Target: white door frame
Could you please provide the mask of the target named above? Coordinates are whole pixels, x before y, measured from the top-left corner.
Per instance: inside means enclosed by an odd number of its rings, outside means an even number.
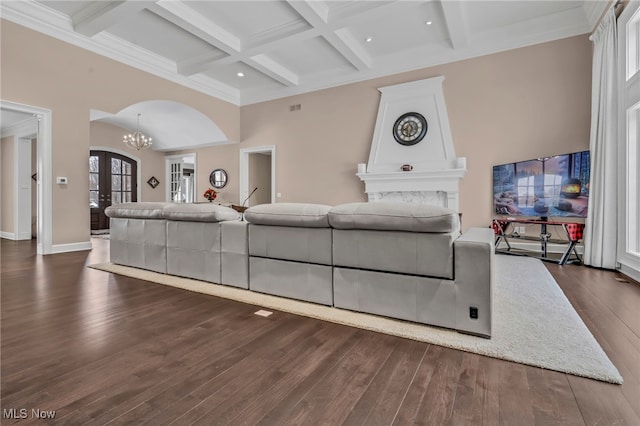
[[[276,203],[276,177],[275,173],[276,167],[276,149],[275,145],[270,145],[268,146],[264,146],[240,149],[239,180],[239,203],[243,203],[249,194],[249,190],[248,186],[249,180],[249,154],[256,153],[270,153],[271,157],[271,203]]]
[[[0,100],[0,109],[12,110],[37,116],[39,123],[37,134],[37,203],[38,207],[37,218],[37,254],[45,255],[53,253],[52,234],[52,110],[8,101]],[[14,203],[17,203],[17,198],[14,198]]]
[[[197,152],[192,152],[190,153],[179,154],[171,155],[165,155],[165,200],[168,202],[172,202],[171,197],[171,172],[170,168],[171,160],[180,159],[187,156],[194,156],[194,178],[193,182],[194,200],[196,200],[198,196],[197,181],[197,162]]]

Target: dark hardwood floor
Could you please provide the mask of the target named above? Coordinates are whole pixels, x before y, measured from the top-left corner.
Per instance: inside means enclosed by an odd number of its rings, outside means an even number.
[[[615,385],[279,312],[267,318],[254,315],[257,307],[89,269],[85,265],[108,260],[108,240],[93,239],[94,250],[37,257],[34,243],[0,240],[1,273],[1,392],[2,424],[148,424],[377,425],[640,425],[640,285],[617,280],[622,275],[585,267],[546,265],[583,319],[624,377],[624,385]],[[56,411],[54,420],[36,419],[33,410]]]

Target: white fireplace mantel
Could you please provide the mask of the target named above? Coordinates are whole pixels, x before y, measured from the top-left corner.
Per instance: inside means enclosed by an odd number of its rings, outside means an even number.
[[[466,158],[462,157],[457,159],[455,168],[439,170],[384,172],[357,173],[357,175],[365,184],[365,190],[369,201],[400,201],[424,204],[433,204],[459,211],[459,180],[466,175]]]
[[[382,94],[368,164],[359,166],[358,177],[364,182],[369,201],[399,201],[424,204],[433,204],[459,211],[459,181],[467,173],[466,158],[456,157],[450,130],[448,117],[442,88],[443,76],[380,88]],[[418,112],[426,118],[428,125],[428,130],[424,139],[415,145],[407,146],[398,144],[393,137],[393,128],[396,118],[407,112]],[[408,171],[402,171],[403,164],[409,167]]]

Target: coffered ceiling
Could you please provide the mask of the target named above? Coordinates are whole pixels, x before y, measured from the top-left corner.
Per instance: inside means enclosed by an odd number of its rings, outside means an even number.
[[[189,87],[239,105],[244,105],[425,67],[590,32],[607,5],[607,0],[533,1],[434,0],[430,1],[324,1],[318,0],[212,1],[12,1],[2,0],[0,10],[4,18]]]

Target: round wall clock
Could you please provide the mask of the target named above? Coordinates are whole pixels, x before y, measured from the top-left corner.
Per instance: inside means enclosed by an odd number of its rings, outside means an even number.
[[[395,140],[400,144],[407,146],[415,145],[425,137],[428,127],[426,119],[420,114],[416,112],[409,112],[400,116],[395,122],[393,128],[393,135]]]

